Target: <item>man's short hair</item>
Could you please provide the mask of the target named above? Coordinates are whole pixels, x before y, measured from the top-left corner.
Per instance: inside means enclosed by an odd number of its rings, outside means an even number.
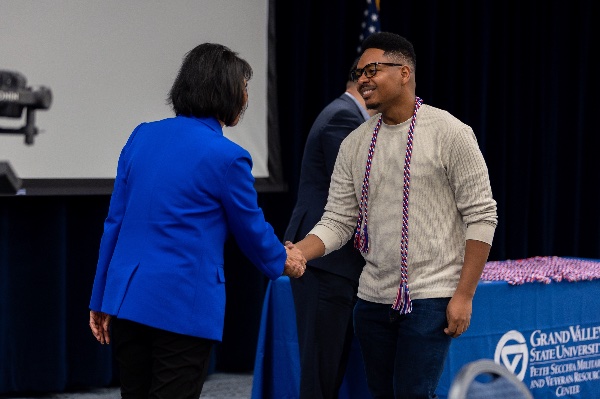
[[[412,64],[413,70],[416,70],[416,54],[413,46],[411,42],[402,36],[391,32],[377,32],[370,35],[363,41],[361,47],[363,54],[366,49],[373,48],[383,50],[385,54],[404,58]]]

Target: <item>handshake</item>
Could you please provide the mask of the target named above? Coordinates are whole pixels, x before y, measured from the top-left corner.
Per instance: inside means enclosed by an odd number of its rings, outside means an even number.
[[[284,267],[283,275],[296,278],[301,277],[306,269],[306,259],[303,254],[302,251],[291,242],[286,240],[285,245],[287,256],[286,261]]]

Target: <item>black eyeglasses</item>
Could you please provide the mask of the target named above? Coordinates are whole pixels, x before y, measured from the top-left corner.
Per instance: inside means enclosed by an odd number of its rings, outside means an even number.
[[[395,66],[403,66],[403,64],[392,63],[380,62],[376,62],[365,65],[367,66],[360,69],[356,69],[351,72],[351,77],[354,82],[358,81],[359,78],[364,74],[367,78],[371,78],[376,75],[378,70],[378,65]]]

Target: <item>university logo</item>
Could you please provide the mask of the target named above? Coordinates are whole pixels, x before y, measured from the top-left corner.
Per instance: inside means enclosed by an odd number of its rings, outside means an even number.
[[[494,356],[494,361],[497,363],[502,364],[522,381],[527,371],[528,361],[528,350],[525,338],[521,333],[515,330],[512,330],[505,333],[498,342],[496,348]]]

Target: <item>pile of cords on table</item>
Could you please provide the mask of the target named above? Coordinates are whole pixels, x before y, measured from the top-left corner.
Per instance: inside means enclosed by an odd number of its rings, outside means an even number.
[[[574,282],[579,281],[600,279],[600,260],[582,259],[579,258],[547,257],[538,256],[524,259],[497,261],[491,261],[487,262],[482,273],[481,280],[486,281],[505,281],[512,285],[517,285],[534,282],[539,282],[548,284],[553,281],[557,282],[564,281]]]

